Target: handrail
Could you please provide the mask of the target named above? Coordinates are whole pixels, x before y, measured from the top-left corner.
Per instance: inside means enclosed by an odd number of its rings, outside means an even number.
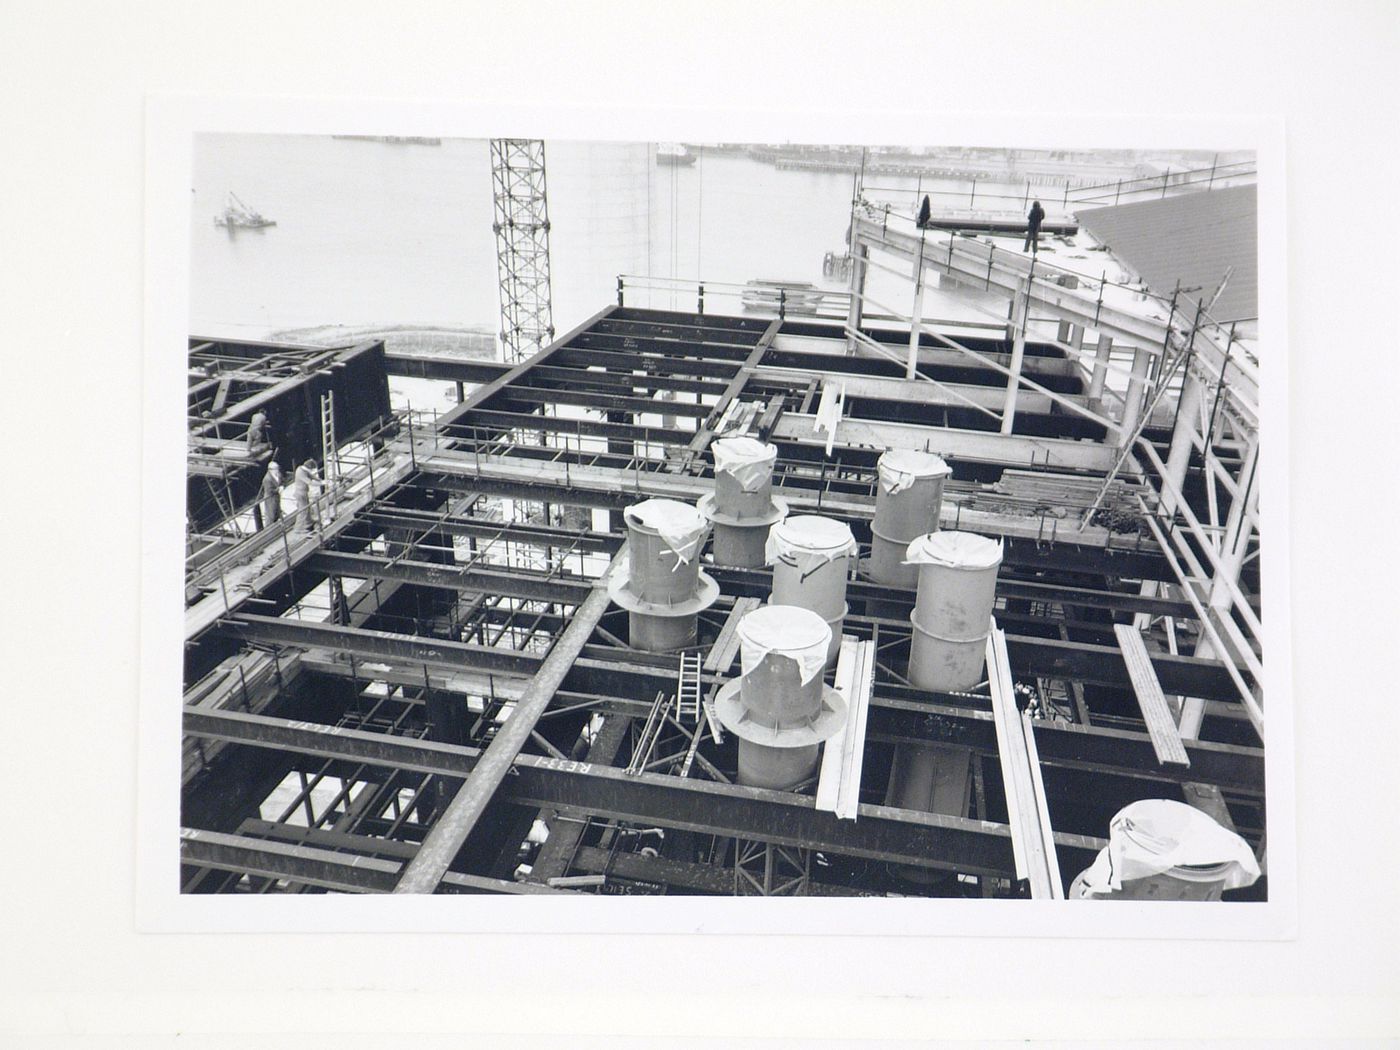
[[[922,320],[918,326],[921,334],[927,334],[944,345],[971,357],[986,367],[1001,373],[1016,382],[1046,396],[1067,409],[1113,432],[1122,432],[1121,424],[1100,415],[1085,407],[1021,374],[1014,373],[1008,368],[982,354],[963,345]],[[861,296],[862,300],[870,302],[882,309],[887,310],[891,308],[867,296]]]
[[[1172,338],[1204,342],[1208,352],[1197,346],[1197,359],[1210,362],[1212,379],[1231,364],[1236,366],[1242,378],[1257,387],[1259,377],[1251,361],[1248,365],[1226,351],[1239,340],[1232,333],[1232,328],[1213,318],[1202,308],[1200,322],[1192,326],[1176,324],[1176,311],[1162,327]],[[1019,259],[1019,253],[1003,251],[1003,261],[999,270],[996,266],[996,247],[978,239],[963,237],[963,244],[987,248],[986,257],[989,270],[1017,282],[1030,279],[1034,296],[1045,303],[1047,294],[1063,297],[1070,289],[1050,281],[1030,270],[1024,270],[1006,261]],[[1037,259],[1034,268],[1086,280],[1090,286],[1111,287],[1138,290],[1136,287],[1089,276],[1056,264],[1043,262]],[[936,231],[941,235],[933,241],[935,245],[947,245],[950,258],[958,244],[959,235],[954,231]],[[865,214],[861,218],[874,225],[877,217],[889,218],[880,210],[873,209],[868,202],[863,202]],[[923,257],[926,265],[939,266],[942,251],[925,250]],[[1161,324],[1144,317],[1138,319],[1142,325],[1153,326]],[[1257,419],[1257,407],[1245,405],[1249,415]],[[1174,300],[1147,293],[1164,305]],[[896,216],[917,228],[913,216]],[[1231,387],[1231,402],[1239,398],[1239,392]],[[1158,348],[1144,347],[1149,353],[1160,353]],[[883,222],[880,230],[887,230]]]
[[[936,380],[916,367],[915,376],[919,379],[926,381],[971,408],[986,415],[990,418],[999,422],[1003,419],[1000,414],[980,404],[956,390]],[[843,330],[847,336],[898,364],[904,365],[907,361],[888,350],[866,334],[848,327]]]
[[[1219,561],[1219,553],[1207,537],[1205,528],[1191,509],[1182,492],[1167,476],[1167,468],[1151,444],[1140,437],[1137,444],[1146,454],[1162,485],[1173,498],[1174,513],[1180,512],[1199,541],[1208,561],[1216,574],[1213,578],[1222,580],[1229,591],[1232,602],[1256,638],[1263,635],[1262,623],[1236,582],[1228,572],[1223,571]],[[1204,571],[1192,554],[1191,559],[1204,577]]]
[[[1138,494],[1137,499],[1144,518],[1180,584],[1182,591],[1195,611],[1198,621],[1221,653],[1221,662],[1236,686],[1248,716],[1261,740],[1265,737],[1263,712],[1229,655],[1230,649],[1225,645],[1206,610],[1190,585],[1188,577],[1184,574],[1154,516]]]
[[[1181,190],[1206,182],[1205,192],[1212,191],[1216,181],[1226,182],[1258,175],[1256,161],[1238,161],[1230,164],[1176,171],[1168,170],[1162,174],[1088,185],[1071,189],[1066,182],[1059,206],[1067,210],[1071,204],[1095,204],[1112,196],[1112,203],[1119,203],[1122,197]],[[1052,205],[1057,203],[1043,191],[1048,188],[1043,182],[1038,190],[1032,190],[1033,180],[1026,178],[1026,190],[1018,194],[979,190],[976,185],[981,178],[971,178],[964,180],[973,183],[971,190],[951,190],[931,188],[921,183],[912,188],[863,183],[862,193],[887,194],[895,199],[914,194],[916,209],[922,195],[968,200],[971,205],[979,200],[1020,201],[1024,204],[1037,198]],[[1015,179],[989,175],[985,181],[1009,186]],[[930,172],[927,177],[931,179],[945,179],[949,177]],[[1112,191],[1097,195],[1085,196],[1086,191]]]
[[[319,521],[323,510],[334,505],[345,494],[369,478],[372,485],[376,460],[393,451],[386,440],[379,450],[374,449],[373,442],[395,432],[398,425],[410,417],[412,410],[402,410],[388,414],[381,426],[366,430],[358,440],[364,445],[366,454],[363,462],[350,464],[350,469],[333,482],[322,482],[319,495],[309,501]],[[213,579],[216,574],[221,577],[226,568],[244,562],[255,545],[260,547],[265,540],[290,532],[296,513],[285,516],[261,530],[244,536],[215,558],[202,565],[192,568],[186,558],[186,582]]]
[[[1151,291],[1140,282],[1107,281],[1103,274],[1095,275],[1037,257],[1035,266],[1065,276],[1073,276],[1089,287],[1095,286],[1120,288],[1149,298],[1164,306],[1172,301],[1173,296]],[[878,217],[884,225],[890,218],[909,223],[915,230],[919,230],[916,215],[900,212],[892,212],[870,201],[860,201],[861,205],[867,219],[873,223]],[[1202,327],[1213,327],[1223,330],[1245,318],[1229,322],[1220,321],[1210,314],[1208,305],[1203,304],[1201,317]],[[939,229],[931,232],[946,236],[954,242],[959,238],[965,241],[981,245],[987,244],[980,237],[964,234],[959,231]],[[928,261],[936,262],[936,257],[928,255]]]

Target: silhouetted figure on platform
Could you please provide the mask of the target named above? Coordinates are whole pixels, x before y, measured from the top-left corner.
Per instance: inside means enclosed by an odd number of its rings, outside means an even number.
[[[1045,213],[1038,199],[1033,204],[1028,216],[1028,229],[1023,251],[1030,251],[1034,254],[1038,253],[1038,237],[1041,225],[1045,217]]]
[[[257,457],[259,453],[266,451],[270,446],[270,424],[267,414],[260,409],[253,414],[247,429],[247,445],[250,457]]]
[[[927,228],[931,218],[931,210],[930,197],[925,195],[919,210],[917,220],[917,226],[922,229]]]

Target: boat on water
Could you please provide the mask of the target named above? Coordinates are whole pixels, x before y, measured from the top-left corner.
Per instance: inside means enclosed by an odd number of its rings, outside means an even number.
[[[214,217],[214,226],[230,229],[255,229],[276,226],[276,221],[267,218],[244,202],[233,193],[229,192],[229,201],[223,212]]]
[[[663,143],[658,146],[656,153],[657,164],[666,165],[688,166],[696,163],[697,155],[681,143]]]

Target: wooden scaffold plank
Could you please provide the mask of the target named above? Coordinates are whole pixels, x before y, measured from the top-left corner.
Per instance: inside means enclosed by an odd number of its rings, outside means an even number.
[[[843,728],[825,743],[816,797],[816,808],[834,813],[839,819],[856,820],[858,814],[868,707],[873,691],[875,661],[873,642],[860,642],[853,636],[847,635],[842,638],[834,684],[847,703],[847,716]]]
[[[1063,899],[1064,893],[1032,727],[1018,710],[1004,635],[994,622],[987,640],[986,655],[999,756],[1007,803],[1016,875],[1029,881],[1033,899]]]
[[[1189,767],[1190,762],[1171,711],[1140,634],[1132,625],[1116,624],[1114,630],[1128,670],[1133,689],[1159,763]]]
[[[724,674],[728,672],[739,649],[739,639],[737,633],[738,622],[750,612],[759,607],[761,600],[755,597],[741,597],[736,600],[717,637],[704,664],[704,672],[714,674]]]

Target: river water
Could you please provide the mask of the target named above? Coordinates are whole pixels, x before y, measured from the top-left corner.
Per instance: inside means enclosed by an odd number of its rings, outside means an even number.
[[[455,324],[497,330],[499,313],[489,152],[485,140],[445,139],[437,146],[338,139],[329,136],[207,134],[196,137],[193,166],[190,331],[202,335],[260,338],[284,329],[324,325]],[[659,166],[654,144],[550,141],[546,149],[555,330],[563,333],[615,299],[618,274],[742,284],[754,278],[807,282],[835,289],[840,283],[822,276],[823,255],[844,252],[853,179],[847,174],[781,170],[742,154],[703,152],[693,167]],[[212,224],[231,191],[278,224],[265,230],[226,231]],[[907,312],[909,285],[875,272],[867,291],[874,297]],[[628,304],[694,309],[694,289],[628,295]],[[998,190],[1007,194],[1006,210],[1020,212],[1023,186],[978,183],[979,206]],[[916,181],[883,175],[878,181],[912,212]],[[711,313],[739,313],[738,299],[717,299],[712,285],[705,304]],[[970,182],[924,180],[921,188],[967,194]],[[1063,191],[1046,186],[1047,204]],[[935,294],[927,307],[933,317],[940,305]]]

